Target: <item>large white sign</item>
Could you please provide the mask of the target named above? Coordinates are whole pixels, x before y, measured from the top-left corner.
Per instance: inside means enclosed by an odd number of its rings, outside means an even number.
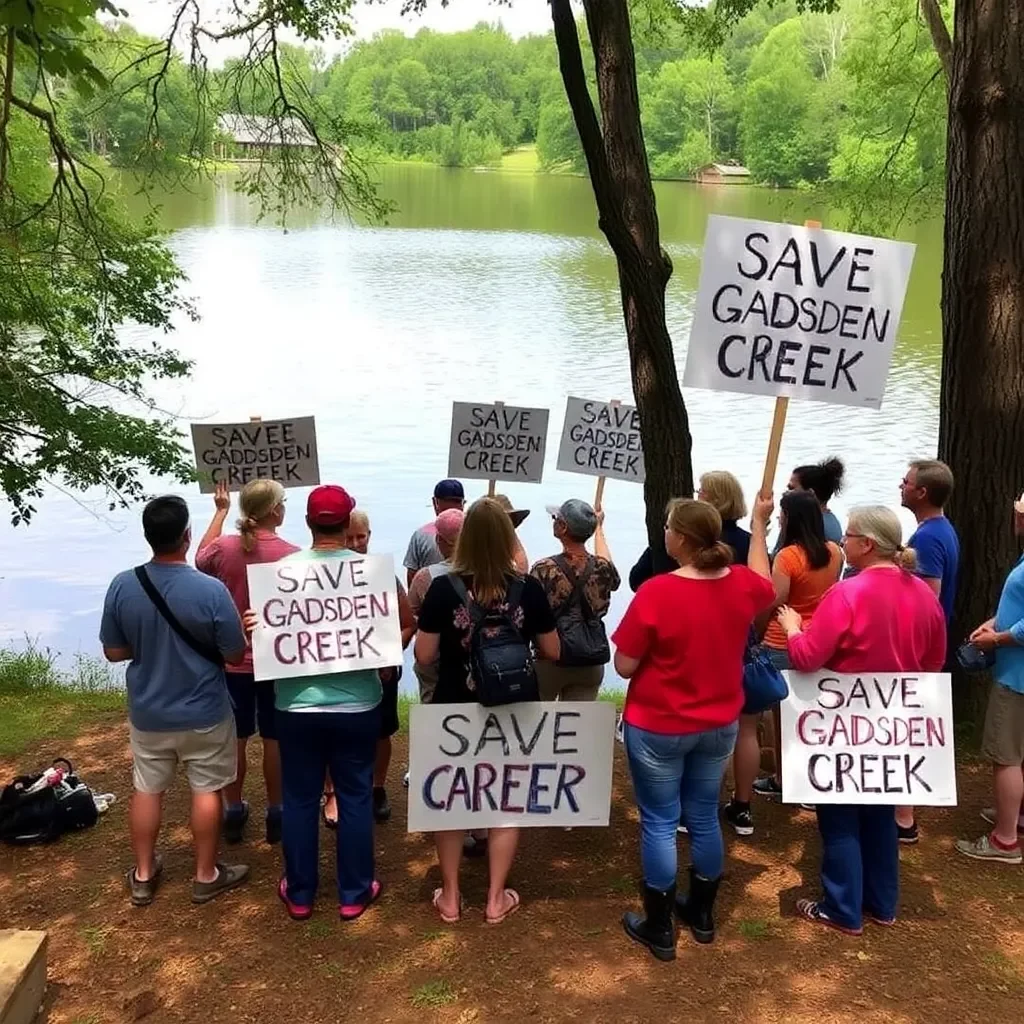
[[[915,249],[913,244],[813,228],[713,215],[709,219],[683,382],[686,386],[772,396],[782,396],[877,409],[881,404]]]
[[[191,428],[201,493],[213,493],[218,482],[226,482],[230,491],[237,491],[252,480],[267,478],[276,480],[286,487],[314,486],[320,483],[314,416],[286,420],[256,421],[234,424],[192,424]]]
[[[256,681],[312,676],[400,665],[402,661],[401,631],[393,557],[388,554],[316,560],[284,560],[279,562],[249,565],[247,571],[251,607],[258,615],[258,624],[251,637]]]
[[[790,693],[781,706],[783,799],[785,803],[914,805],[956,806],[956,783],[950,675],[915,673],[839,675],[825,671],[813,674],[788,673]]]
[[[489,709],[476,704],[414,705],[411,711],[408,817],[409,832],[501,827],[606,826],[609,820],[615,716],[614,704],[599,701],[519,704]]]
[[[549,410],[506,406],[500,403],[482,404],[455,402],[453,406],[448,475],[457,478],[535,482],[542,480]]]
[[[600,477],[604,476],[640,483],[644,482],[645,472],[638,413],[634,406],[569,397],[567,405],[557,464],[559,470]]]

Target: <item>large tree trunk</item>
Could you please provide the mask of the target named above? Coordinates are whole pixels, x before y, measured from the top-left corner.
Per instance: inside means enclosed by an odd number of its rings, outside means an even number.
[[[1012,533],[1011,499],[1024,488],[1024,177],[1024,7],[1019,0],[957,0],[955,11],[947,157],[947,184],[942,309],[944,341],[942,372],[939,453],[955,473],[956,487],[948,512],[960,531],[962,545],[958,597],[951,635],[954,644],[993,613],[1003,578],[1019,552]],[[980,685],[958,679],[957,710],[976,721],[983,697]]]
[[[551,0],[551,9],[562,77],[588,166],[598,209],[599,224],[616,256],[634,392],[640,421],[646,471],[645,497],[648,534],[657,568],[665,566],[663,531],[665,507],[671,497],[692,495],[691,438],[665,315],[665,291],[673,266],[661,246],[654,194],[641,128],[638,92],[627,0],[583,0],[594,56],[603,127],[599,124],[588,90],[577,29],[569,0]]]

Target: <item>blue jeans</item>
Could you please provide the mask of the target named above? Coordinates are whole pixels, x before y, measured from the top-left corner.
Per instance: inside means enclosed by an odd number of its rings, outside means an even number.
[[[297,905],[312,906],[318,886],[319,832],[320,804],[328,768],[335,790],[338,808],[337,851],[337,880],[339,905],[352,906],[367,902],[374,876],[374,825],[372,811],[372,782],[376,745],[380,730],[380,707],[365,712],[353,713],[319,712],[278,712],[277,719],[281,753],[283,800],[282,840],[289,899]]]
[[[736,741],[738,723],[702,732],[682,735],[667,735],[650,732],[625,724],[624,741],[641,821],[641,855],[645,884],[662,892],[676,883],[677,869],[676,829],[681,819],[689,830],[693,868],[707,879],[717,879],[722,875],[724,855],[718,805],[722,778]]]
[[[817,814],[823,847],[821,875],[824,897],[821,907],[831,919],[847,928],[860,928],[864,912],[888,921],[895,918],[899,892],[899,851],[896,821],[893,806],[818,805]]]

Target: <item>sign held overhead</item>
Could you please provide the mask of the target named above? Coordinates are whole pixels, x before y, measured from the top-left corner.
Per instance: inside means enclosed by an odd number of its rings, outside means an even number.
[[[522,408],[495,403],[476,403],[454,402],[453,406],[448,473],[451,477],[460,478],[539,483],[542,479],[549,413],[547,409]]]
[[[314,416],[282,420],[256,420],[233,424],[192,424],[191,429],[201,493],[213,493],[218,483],[225,482],[231,491],[237,491],[252,480],[267,478],[279,481],[285,487],[316,486],[320,481]]]
[[[710,215],[683,382],[686,386],[771,396],[806,399],[865,408],[880,408],[915,251],[913,244],[816,228]]]
[[[645,471],[638,413],[634,406],[569,397],[567,404],[557,463],[558,470],[600,477],[607,477],[639,483],[644,483]]]

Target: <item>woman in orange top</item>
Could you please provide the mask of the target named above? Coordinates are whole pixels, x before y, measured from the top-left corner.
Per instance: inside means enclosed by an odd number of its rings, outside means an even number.
[[[776,593],[775,604],[759,621],[768,623],[763,642],[771,660],[780,670],[789,668],[786,635],[774,613],[779,606],[787,605],[800,613],[804,627],[826,593],[839,579],[843,560],[842,552],[837,544],[826,540],[821,505],[813,492],[790,490],[781,499],[781,545],[773,565],[772,580]],[[758,716],[742,715],[734,756],[735,793],[725,810],[725,818],[739,836],[749,836],[754,832],[750,804],[752,791],[775,799],[781,796],[781,785],[775,776],[767,776],[755,780],[760,767],[761,753],[758,737]],[[775,763],[778,768],[781,752],[777,708],[773,713],[775,724]]]

